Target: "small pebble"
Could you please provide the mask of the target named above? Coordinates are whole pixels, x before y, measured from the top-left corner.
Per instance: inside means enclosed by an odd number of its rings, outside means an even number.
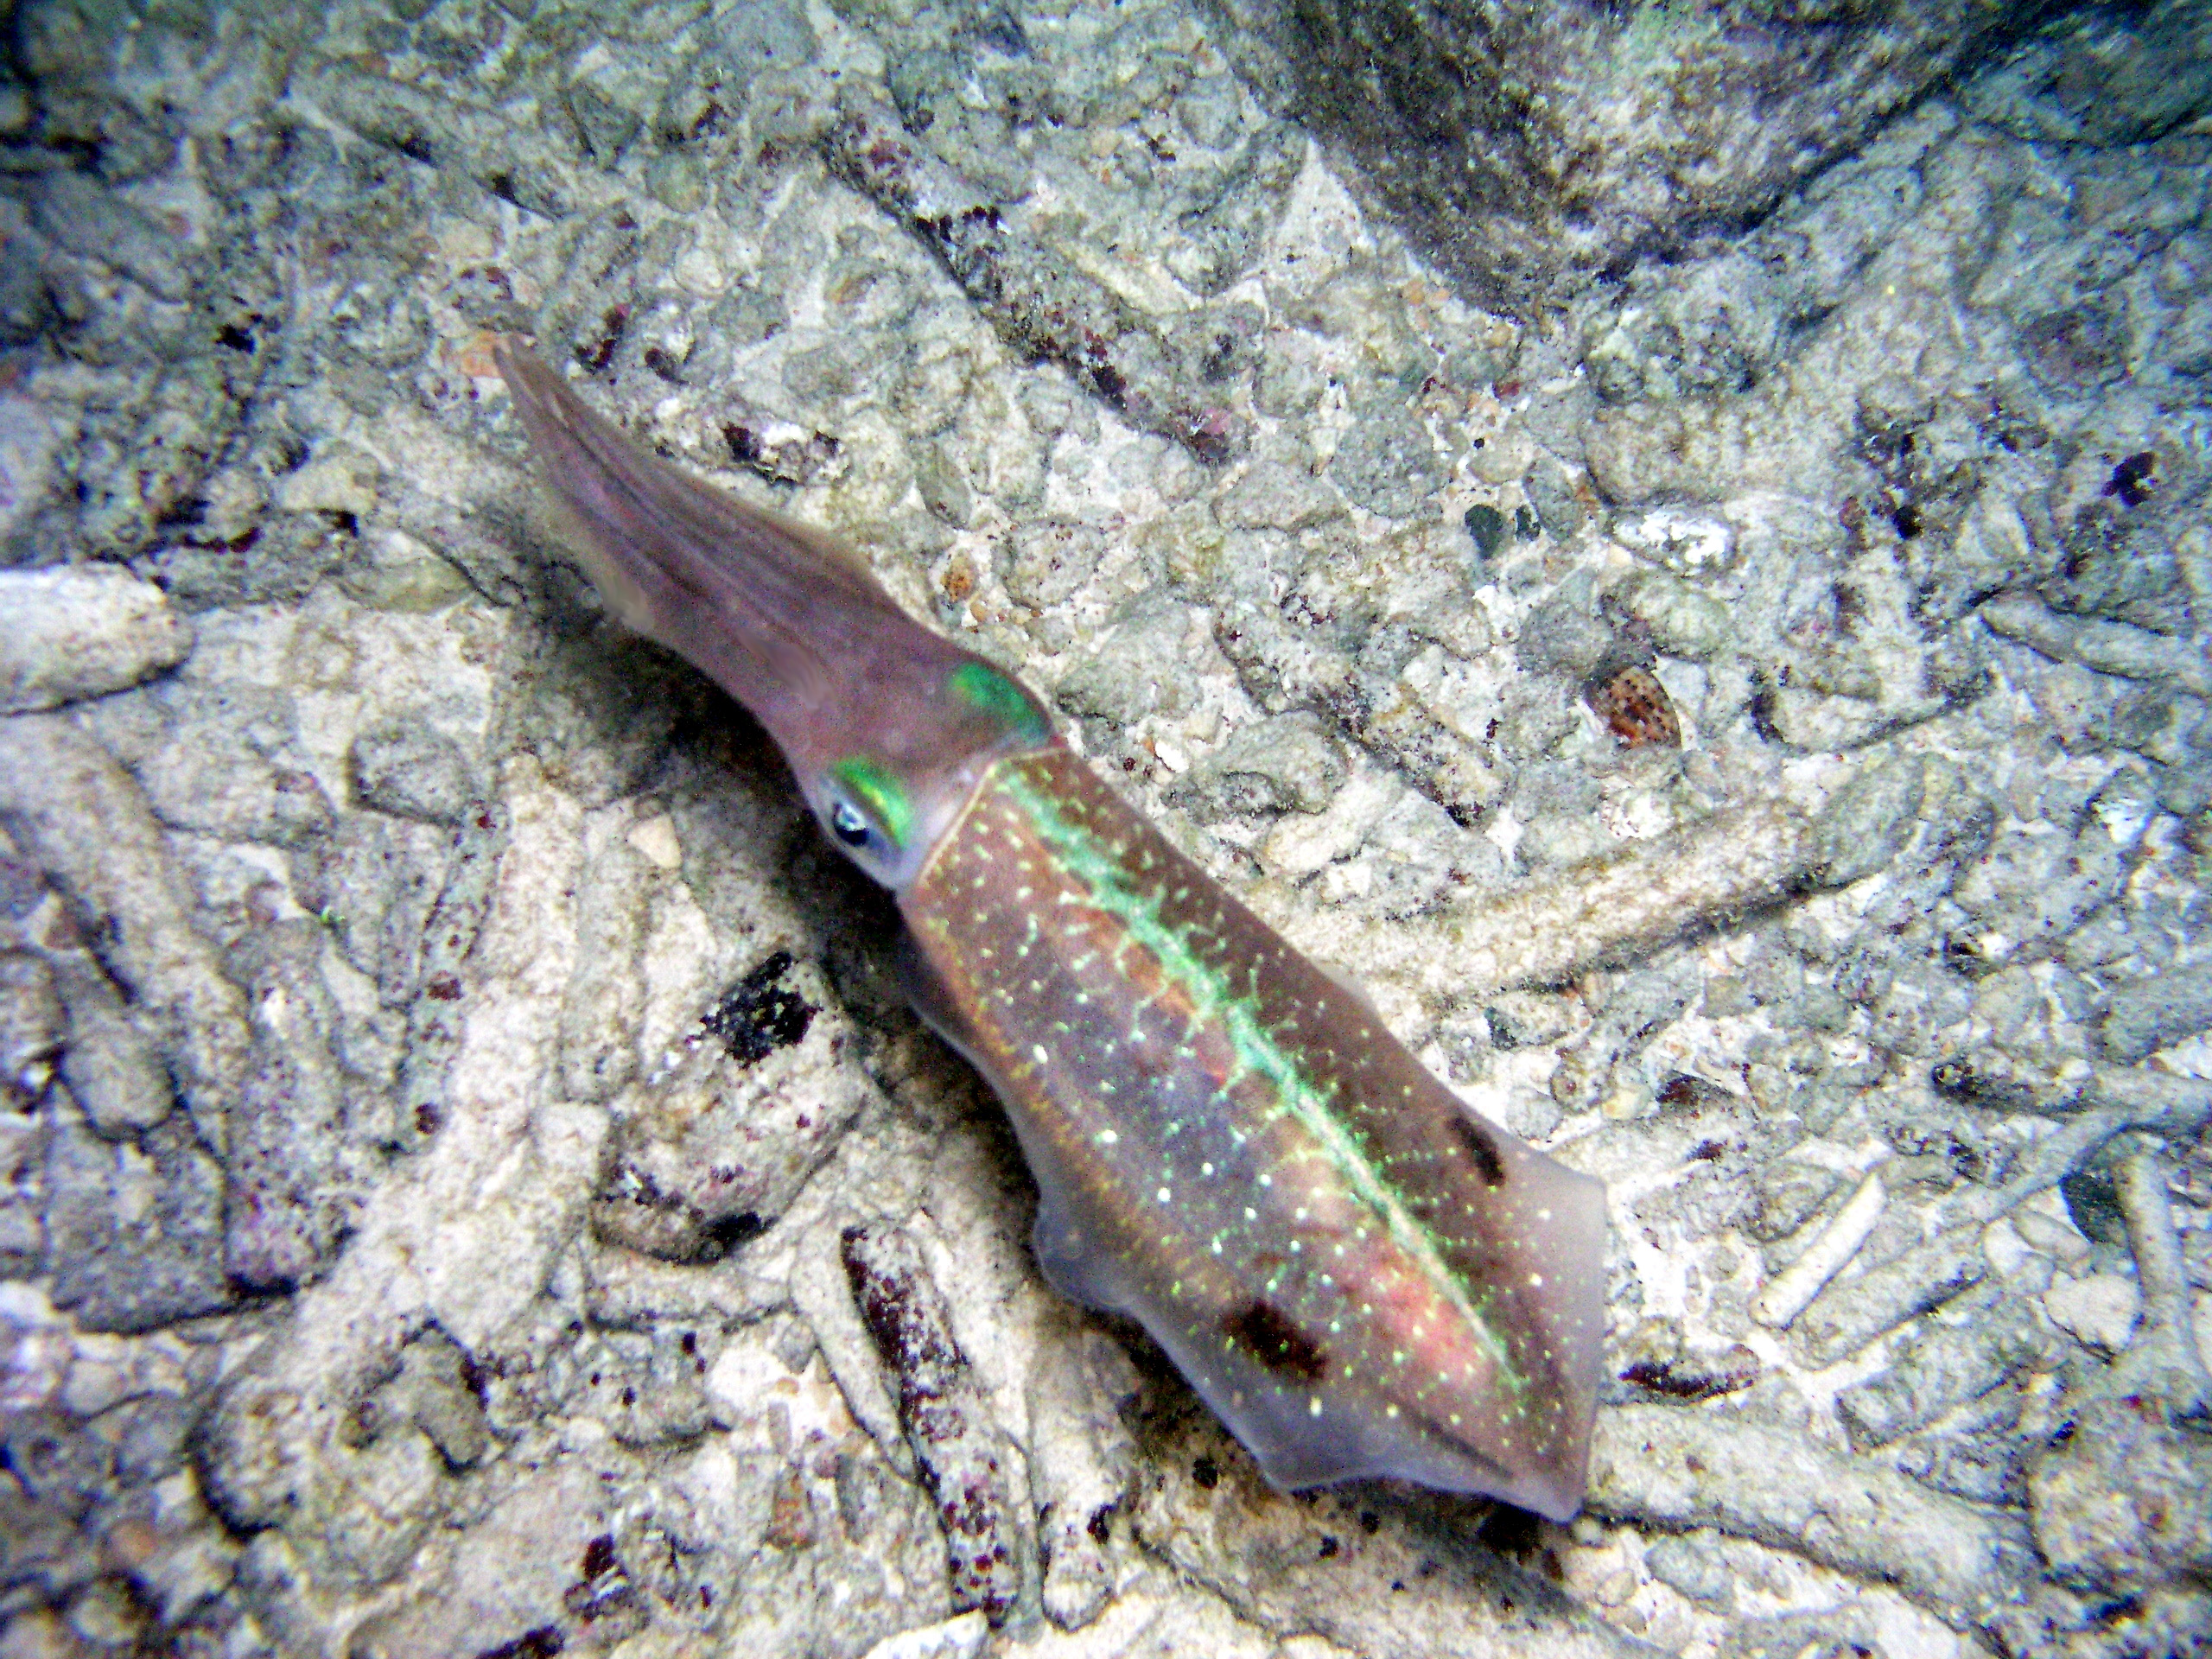
[[[2127,1348],[2141,1311],[2141,1299],[2134,1281],[2113,1274],[2094,1274],[2077,1279],[2061,1274],[2044,1294],[2045,1309],[2053,1321],[2087,1346],[2108,1353],[2117,1353]]]

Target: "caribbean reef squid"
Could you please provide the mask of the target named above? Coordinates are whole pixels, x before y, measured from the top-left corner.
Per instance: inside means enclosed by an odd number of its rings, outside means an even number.
[[[775,740],[830,838],[895,896],[905,923],[900,971],[917,1011],[975,1066],[1003,1102],[1040,1192],[1033,1249],[1045,1275],[1065,1296],[1137,1320],[1281,1489],[1376,1475],[1497,1497],[1562,1521],[1581,1503],[1603,1338],[1603,1189],[1481,1118],[1421,1065],[1361,996],[1303,957],[1102,782],[1065,742],[1038,698],[1010,674],[905,615],[858,556],[826,535],[736,499],[652,455],[586,406],[552,369],[512,341],[496,357],[541,462],[563,541],[618,615],[721,683]]]

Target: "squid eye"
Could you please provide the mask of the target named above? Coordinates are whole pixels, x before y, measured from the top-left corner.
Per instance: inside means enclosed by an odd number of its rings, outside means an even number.
[[[842,843],[851,849],[872,848],[879,855],[904,849],[912,825],[913,809],[906,788],[887,768],[865,755],[845,758],[830,768],[830,777],[838,787],[831,791],[830,827]],[[865,810],[855,802],[866,802]]]

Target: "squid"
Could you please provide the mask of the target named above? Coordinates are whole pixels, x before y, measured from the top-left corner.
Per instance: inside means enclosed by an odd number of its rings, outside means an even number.
[[[1040,700],[1013,675],[906,616],[855,553],[826,534],[745,503],[645,451],[518,342],[499,340],[493,355],[539,461],[562,542],[617,615],[720,683],[773,738],[829,838],[898,901],[899,976],[917,1013],[969,1061],[1004,1104],[1040,1194],[1033,1243],[1040,1270],[1061,1294],[1141,1324],[1279,1489],[1382,1476],[1494,1498],[1565,1522],[1582,1503],[1604,1334],[1604,1189],[1477,1115],[1394,1039],[1367,1001],[1291,947],[1100,779],[1065,743]]]

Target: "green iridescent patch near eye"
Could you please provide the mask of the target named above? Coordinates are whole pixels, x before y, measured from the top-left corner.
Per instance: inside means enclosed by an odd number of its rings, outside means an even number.
[[[912,806],[904,786],[880,765],[865,757],[849,757],[833,765],[830,774],[846,787],[865,810],[894,847],[905,848],[912,826]]]
[[[1023,738],[1040,741],[1049,735],[1049,725],[1034,703],[1014,681],[983,662],[973,661],[961,664],[948,677],[948,683],[957,696]]]

